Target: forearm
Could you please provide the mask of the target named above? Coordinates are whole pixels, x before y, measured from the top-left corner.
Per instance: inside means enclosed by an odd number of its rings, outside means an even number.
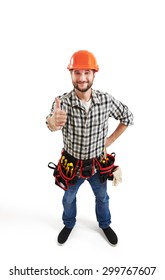
[[[111,146],[110,145],[114,142],[115,142],[118,137],[126,130],[128,126],[123,124],[124,123],[120,123],[115,130],[110,136],[106,138],[105,147]]]

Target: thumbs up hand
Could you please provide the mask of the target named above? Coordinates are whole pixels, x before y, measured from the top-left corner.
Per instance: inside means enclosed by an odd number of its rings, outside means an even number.
[[[53,115],[52,115],[47,118],[48,126],[51,131],[55,131],[60,129],[65,125],[67,118],[66,112],[63,110],[61,110],[61,105],[60,107],[61,100],[58,98],[55,99],[55,104],[54,111]]]
[[[55,103],[55,105],[54,118],[56,130],[60,129],[65,125],[67,118],[66,112],[63,110],[61,110],[61,100],[59,98],[55,98],[56,105]]]

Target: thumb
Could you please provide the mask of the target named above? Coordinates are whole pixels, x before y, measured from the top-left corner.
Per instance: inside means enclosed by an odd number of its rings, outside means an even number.
[[[55,100],[56,104],[55,108],[57,109],[61,109],[60,105],[61,101],[60,99],[56,97]]]

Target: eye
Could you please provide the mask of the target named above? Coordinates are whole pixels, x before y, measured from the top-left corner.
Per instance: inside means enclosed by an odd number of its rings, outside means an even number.
[[[74,73],[76,75],[80,75],[80,72],[77,70],[75,70]]]

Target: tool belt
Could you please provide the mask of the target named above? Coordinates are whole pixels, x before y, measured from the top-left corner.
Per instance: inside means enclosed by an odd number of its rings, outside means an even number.
[[[78,178],[89,179],[95,172],[96,169],[99,173],[100,182],[103,183],[107,180],[113,180],[113,175],[112,173],[116,166],[114,166],[115,159],[115,155],[114,153],[106,155],[106,158],[103,157],[90,159],[88,160],[80,160],[75,158],[63,150],[62,153],[60,160],[59,160],[57,165],[52,162],[49,162],[48,167],[54,170],[53,175],[55,178],[55,184],[57,185],[64,190],[68,190],[69,186],[73,186],[77,182]]]

